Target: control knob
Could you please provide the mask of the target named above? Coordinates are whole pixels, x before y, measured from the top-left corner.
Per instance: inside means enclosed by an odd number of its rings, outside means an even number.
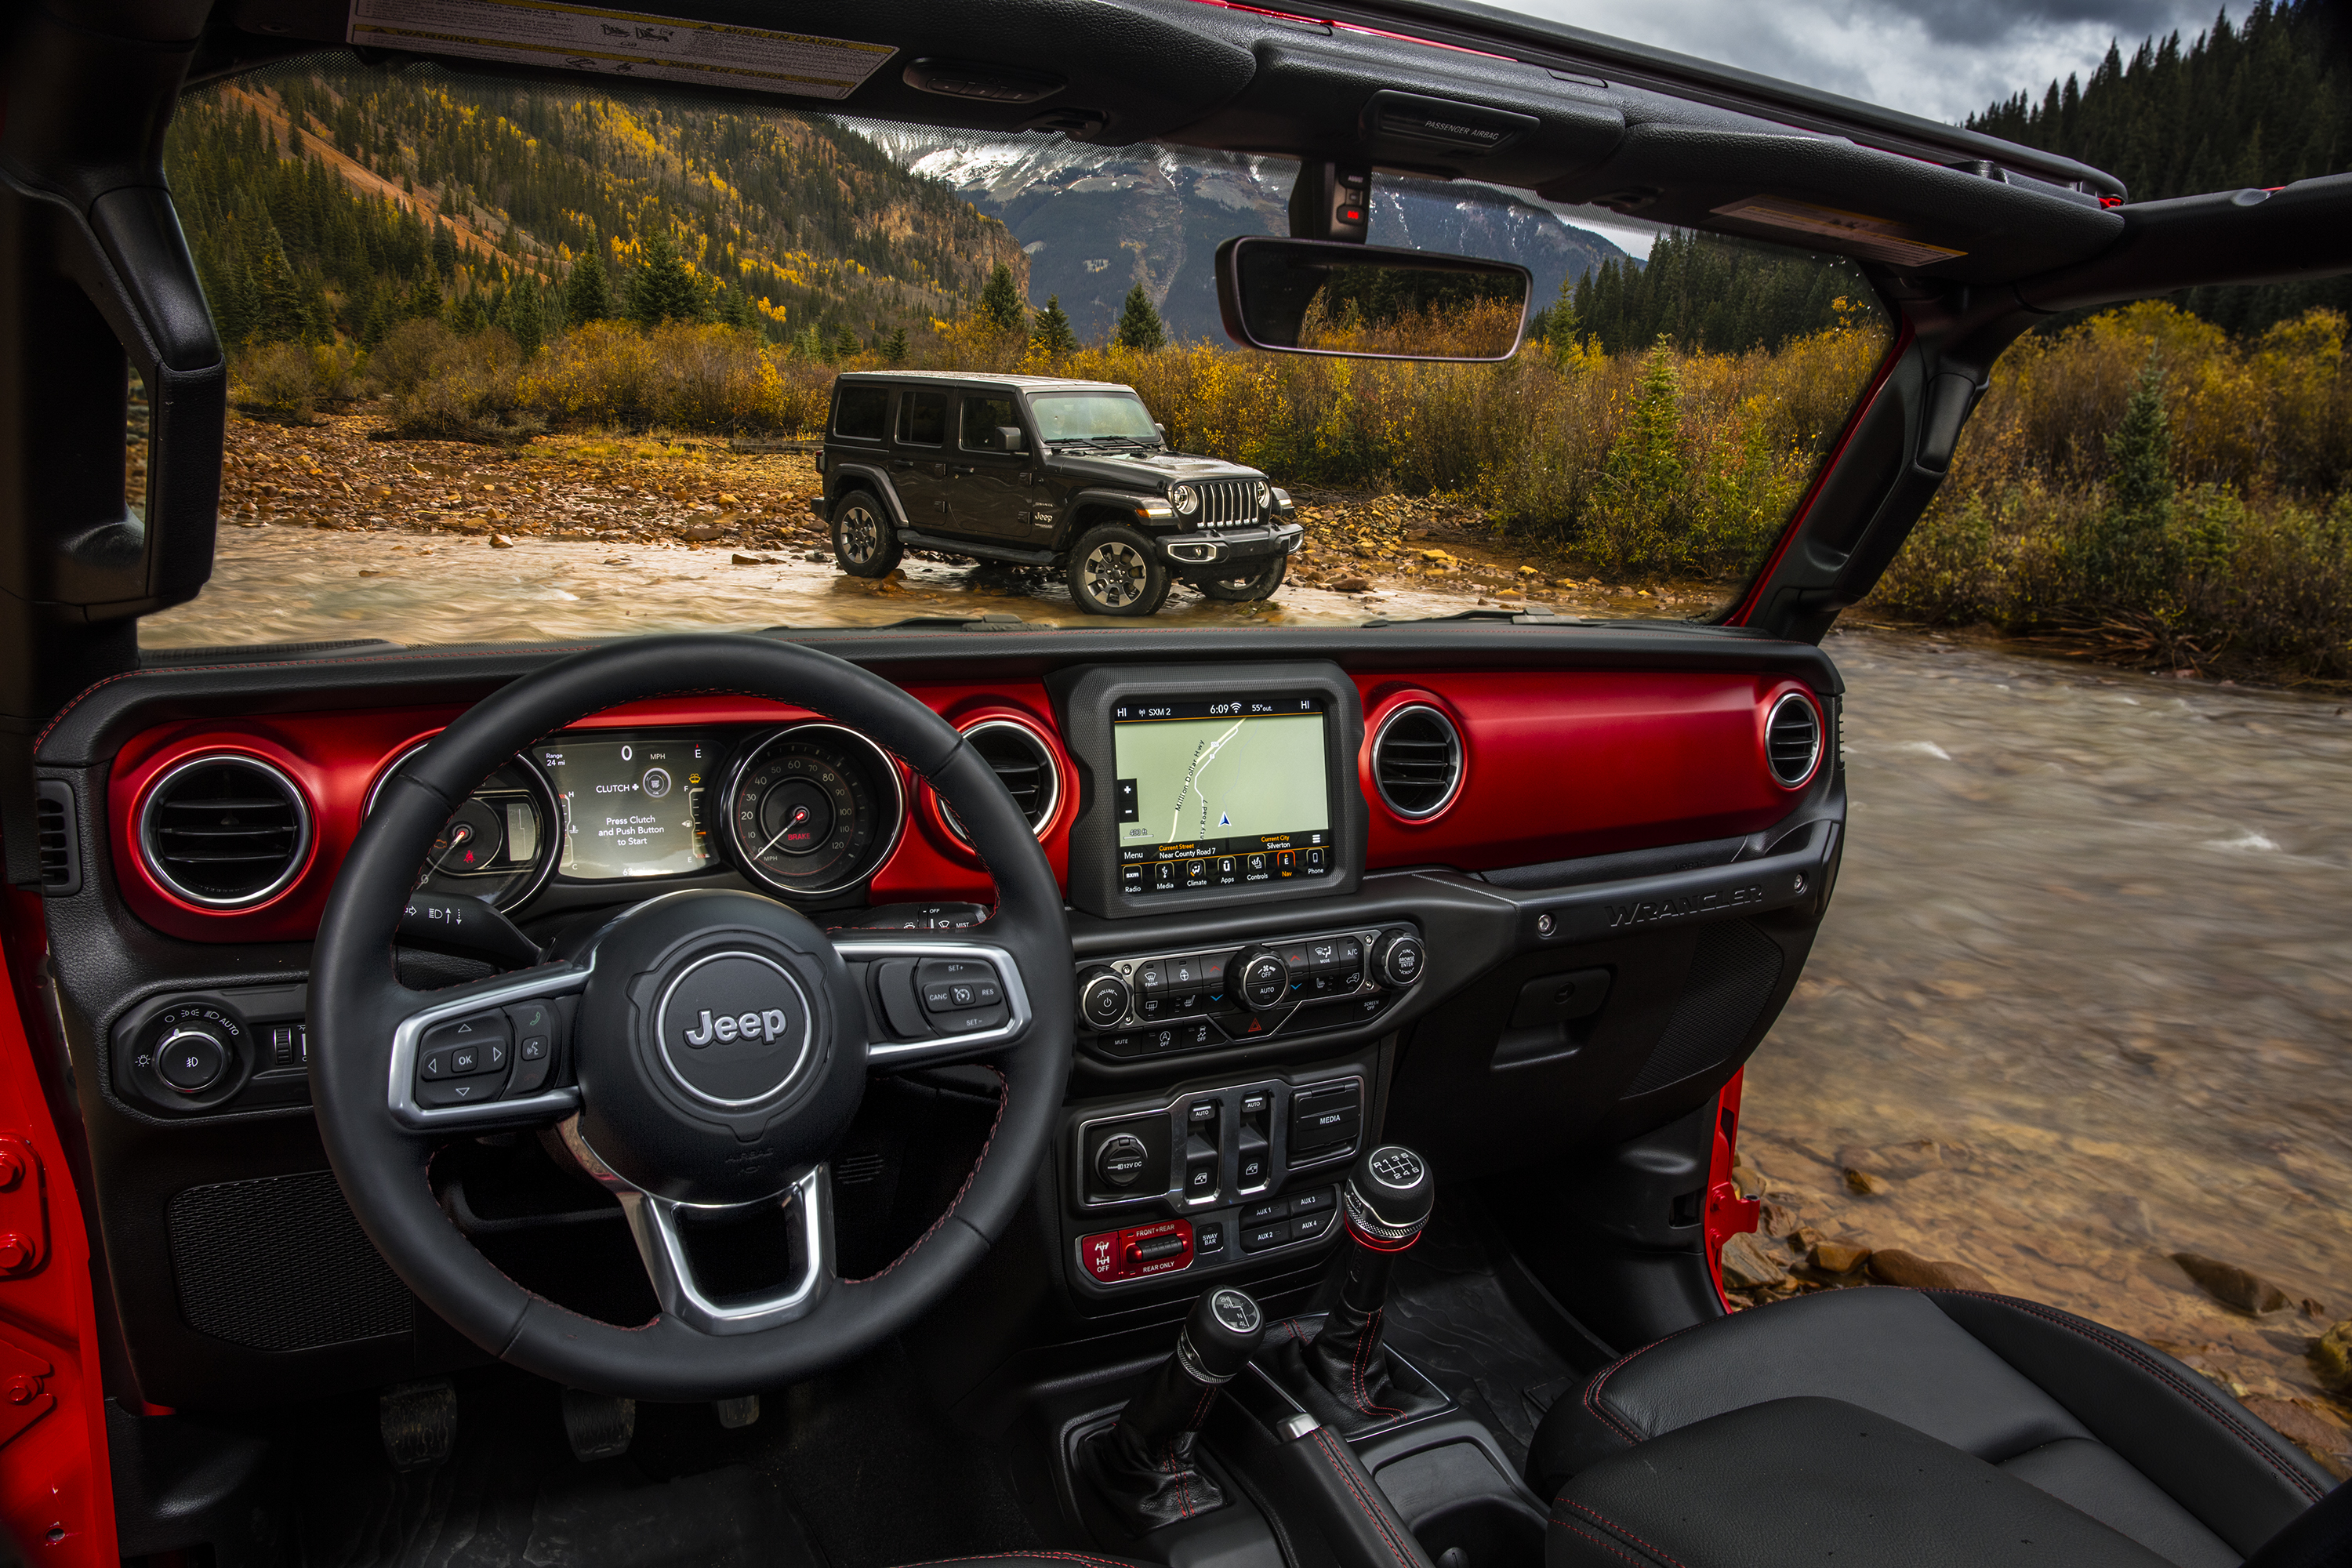
[[[1253,1011],[1265,1011],[1286,1003],[1290,997],[1291,975],[1287,963],[1277,954],[1260,946],[1245,950],[1236,956],[1229,972],[1244,1005]]]
[[[1128,983],[1110,968],[1097,966],[1082,973],[1079,983],[1079,1005],[1081,1016],[1087,1024],[1097,1028],[1112,1027],[1127,1016],[1131,994]]]
[[[187,1021],[172,1027],[155,1046],[152,1052],[155,1071],[168,1088],[183,1095],[196,1095],[215,1085],[228,1069],[231,1050],[220,1029],[203,1021]]]
[[[1421,978],[1425,965],[1425,951],[1419,938],[1408,932],[1396,931],[1384,934],[1374,948],[1372,973],[1383,984],[1399,989],[1409,987]]]

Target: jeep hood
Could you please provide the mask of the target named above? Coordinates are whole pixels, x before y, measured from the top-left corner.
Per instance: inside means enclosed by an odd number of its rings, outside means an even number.
[[[1173,481],[1197,482],[1222,479],[1256,479],[1265,477],[1255,468],[1207,458],[1162,452],[1141,452],[1133,457],[1107,455],[1054,455],[1048,464],[1055,473],[1128,488],[1150,487],[1158,489]]]

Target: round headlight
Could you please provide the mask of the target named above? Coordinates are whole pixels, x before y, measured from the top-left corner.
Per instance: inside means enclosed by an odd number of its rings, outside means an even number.
[[[1167,496],[1171,504],[1179,514],[1188,515],[1193,513],[1199,507],[1199,499],[1196,490],[1188,484],[1179,483],[1171,487]]]
[[[1264,509],[1270,505],[1273,498],[1273,489],[1268,480],[1261,479],[1255,484],[1255,504],[1258,508]]]

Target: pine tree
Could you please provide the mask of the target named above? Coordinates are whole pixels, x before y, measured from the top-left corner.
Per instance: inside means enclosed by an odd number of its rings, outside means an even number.
[[[449,324],[452,331],[460,337],[472,337],[486,329],[489,323],[488,314],[479,294],[468,288],[450,314]]]
[[[1076,351],[1080,345],[1069,318],[1058,304],[1058,297],[1050,295],[1047,306],[1034,312],[1034,342],[1051,357],[1058,358]]]
[[[544,337],[544,306],[538,280],[534,275],[526,273],[502,302],[498,320],[499,324],[513,337],[520,353],[527,358],[537,351]]]
[[[420,275],[410,290],[403,310],[404,316],[413,319],[441,320],[445,302],[439,288],[430,275]]]
[[[262,251],[254,271],[257,308],[254,328],[255,336],[264,342],[299,341],[306,336],[302,291],[288,260],[275,224],[265,229]]]
[[[2109,489],[2114,505],[2125,513],[2162,521],[2168,518],[2174,496],[2174,483],[2169,463],[2170,439],[2162,368],[2152,353],[2136,384],[2121,421],[2108,437],[2107,451],[2113,468]]]
[[[1164,323],[1143,285],[1139,283],[1130,291],[1126,300],[1114,334],[1116,342],[1121,347],[1147,351],[1156,350],[1165,346],[1168,340]]]
[[[838,329],[833,347],[834,351],[833,356],[835,361],[852,359],[863,351],[863,346],[858,337],[846,324]]]
[[[708,304],[702,287],[682,260],[670,236],[658,228],[644,241],[644,263],[630,279],[627,314],[639,327],[649,330],[672,321],[694,322],[706,319]]]
[[[883,349],[883,356],[887,363],[894,366],[903,364],[908,357],[908,333],[905,326],[901,325],[895,328],[885,342]]]
[[[820,363],[825,358],[826,342],[814,323],[811,323],[793,341],[793,353],[809,363]]]
[[[433,232],[431,255],[435,268],[445,284],[455,278],[459,259],[459,250],[454,232],[446,223],[436,219]]]
[[[567,279],[563,294],[566,325],[576,328],[611,316],[610,291],[606,270],[601,257],[601,245],[593,243],[573,266]]]
[[[389,333],[390,323],[386,316],[383,296],[375,293],[371,298],[357,335],[362,347],[372,351],[380,346]]]
[[[998,331],[1009,334],[1024,331],[1028,315],[1009,264],[1000,261],[994,267],[982,293],[979,309]]]
[[[759,326],[759,317],[748,296],[740,287],[730,287],[723,296],[719,313],[719,320],[725,324],[739,331],[756,331]]]

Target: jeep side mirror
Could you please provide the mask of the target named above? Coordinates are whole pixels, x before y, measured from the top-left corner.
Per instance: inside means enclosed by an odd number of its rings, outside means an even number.
[[[1223,322],[1229,336],[1242,346],[1274,352],[1335,356],[1471,363],[1508,360],[1520,344],[1531,293],[1531,273],[1517,264],[1352,243],[1248,236],[1228,240],[1216,252],[1215,274]]]
[[[994,430],[996,449],[1009,453],[1021,453],[1027,449],[1025,433],[1018,426],[998,426]]]
[[[1160,444],[1164,447],[1170,445],[1167,428],[1164,423],[1154,422],[1154,427]]]

